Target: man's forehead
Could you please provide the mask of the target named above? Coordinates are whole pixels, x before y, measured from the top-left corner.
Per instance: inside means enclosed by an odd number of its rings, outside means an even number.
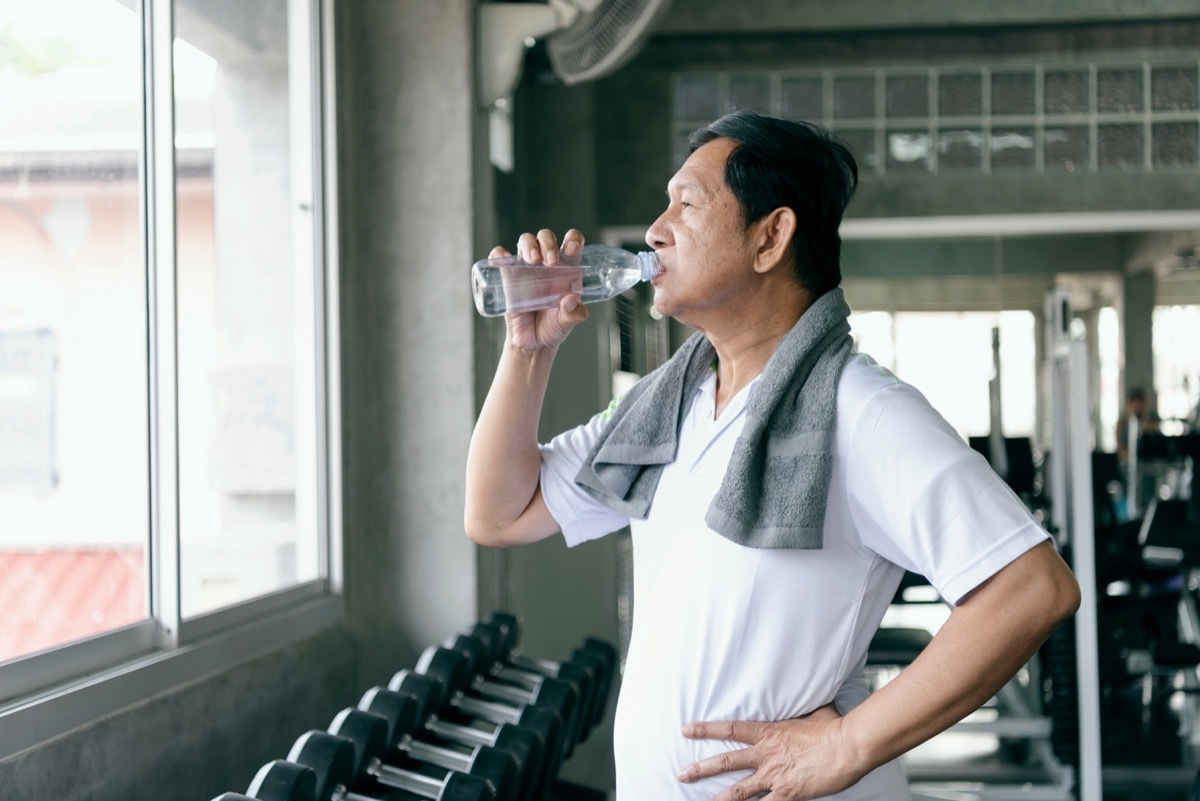
[[[692,153],[675,175],[668,181],[668,189],[682,190],[691,188],[703,191],[717,191],[724,186],[724,174],[725,164],[729,153],[736,144],[732,140],[721,138],[705,144]]]

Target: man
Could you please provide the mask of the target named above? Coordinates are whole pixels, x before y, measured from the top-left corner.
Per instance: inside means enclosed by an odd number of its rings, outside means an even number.
[[[570,546],[629,525],[633,533],[636,612],[615,723],[617,799],[717,799],[901,799],[909,796],[896,758],[987,702],[1078,604],[1078,589],[1068,569],[1019,501],[917,392],[850,348],[846,307],[840,289],[838,226],[858,177],[851,153],[818,127],[738,111],[693,134],[691,156],[667,185],[668,206],[645,235],[662,266],[653,283],[656,308],[698,331],[667,364],[638,383],[615,409],[539,447],[535,430],[556,348],[588,312],[571,296],[554,309],[508,317],[505,349],[473,436],[467,465],[466,531],[481,545],[508,546],[539,540],[561,531]],[[869,697],[862,675],[866,649],[906,568],[926,576],[957,607],[922,655],[897,678]],[[522,235],[517,251],[529,263],[557,264],[560,247],[552,232]],[[563,237],[562,253],[577,253],[583,236],[573,229]]]

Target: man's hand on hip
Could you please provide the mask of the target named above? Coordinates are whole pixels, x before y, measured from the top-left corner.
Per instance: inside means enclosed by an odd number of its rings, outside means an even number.
[[[711,801],[743,801],[768,793],[768,801],[801,801],[830,795],[850,787],[862,777],[848,767],[852,763],[843,740],[843,720],[831,703],[801,718],[776,722],[736,721],[690,723],[683,727],[683,735],[691,739],[711,739],[730,740],[746,744],[747,748],[731,751],[701,760],[682,770],[678,775],[679,780],[687,783],[733,771],[751,770],[752,774],[714,797]]]

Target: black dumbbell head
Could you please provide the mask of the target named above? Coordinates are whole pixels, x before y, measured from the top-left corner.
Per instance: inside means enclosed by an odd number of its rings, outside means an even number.
[[[445,686],[438,680],[403,668],[395,674],[389,682],[387,689],[413,698],[417,705],[417,719],[423,722],[448,704],[448,698]]]
[[[375,686],[366,691],[358,703],[358,709],[381,717],[387,724],[387,743],[389,748],[393,747],[407,735],[412,735],[423,727],[424,718],[420,716],[421,709],[416,699],[411,695],[393,691],[381,686]]]
[[[467,675],[471,677],[488,673],[492,664],[487,652],[487,648],[481,640],[470,635],[461,634],[447,640],[444,646],[460,654],[465,659]]]
[[[520,624],[518,619],[515,615],[499,611],[493,611],[482,622],[497,625],[503,635],[502,650],[506,654],[516,650],[520,640]]]
[[[498,750],[510,754],[516,759],[521,775],[521,787],[520,798],[533,798],[540,774],[544,767],[543,750],[540,740],[535,734],[511,724],[501,724],[496,731],[493,747]]]
[[[497,801],[497,795],[490,785],[477,777],[461,773],[452,773],[448,774],[436,801]]]
[[[328,727],[328,733],[348,740],[353,744],[355,751],[355,776],[359,775],[367,765],[376,759],[382,759],[389,749],[387,721],[377,715],[350,707],[347,707],[338,713]]]
[[[437,646],[431,646],[424,651],[414,667],[414,672],[430,677],[442,683],[446,690],[447,696],[456,692],[464,690],[469,684],[471,678],[468,661],[462,653],[453,649]]]
[[[617,653],[615,648],[610,644],[598,639],[589,637],[581,646],[581,650],[598,658],[604,666],[598,688],[598,697],[594,703],[593,726],[599,725],[603,720],[608,707],[610,693],[617,663]]]
[[[480,641],[484,648],[485,656],[489,663],[493,664],[504,661],[508,654],[503,651],[504,638],[503,631],[499,625],[482,621],[474,623],[466,633]]]
[[[247,789],[247,795],[260,801],[315,801],[317,777],[311,768],[289,761],[275,760],[262,766]]]
[[[339,787],[350,787],[359,773],[359,764],[356,759],[356,746],[345,738],[317,730],[311,730],[297,739],[287,757],[287,761],[311,768],[315,774],[316,782],[315,798],[319,801],[326,801],[332,798]]]

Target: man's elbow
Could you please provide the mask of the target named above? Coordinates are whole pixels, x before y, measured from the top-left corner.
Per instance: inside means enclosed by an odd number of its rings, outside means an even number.
[[[479,517],[471,515],[469,511],[464,516],[464,530],[469,539],[478,545],[486,547],[507,547],[510,543],[506,542],[502,529]]]
[[[1057,564],[1053,563],[1045,579],[1045,586],[1042,591],[1044,607],[1048,618],[1056,627],[1074,615],[1080,607],[1082,598],[1080,587],[1076,578],[1069,568],[1060,560],[1056,560]]]

